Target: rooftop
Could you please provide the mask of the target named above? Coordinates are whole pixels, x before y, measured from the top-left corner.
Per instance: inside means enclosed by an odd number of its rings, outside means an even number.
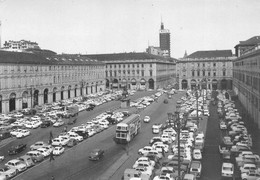
[[[0,63],[6,63],[25,64],[41,64],[50,65],[61,64],[68,65],[93,64],[103,64],[103,63],[96,60],[91,59],[87,57],[82,57],[78,55],[57,55],[53,52],[49,53],[43,52],[45,53],[39,52],[40,53],[34,52],[16,52],[0,50]]]
[[[255,36],[249,39],[244,41],[240,41],[238,45],[235,46],[235,47],[243,45],[241,46],[252,46],[256,45],[260,43],[260,36]]]
[[[154,55],[144,52],[137,52],[139,53],[133,52],[129,52],[131,53],[123,53],[105,54],[97,54],[81,55],[83,57],[87,57],[92,59],[96,59],[100,61],[107,61],[124,60],[139,60],[150,59],[159,60],[157,59],[164,60],[175,60],[172,58],[165,58],[161,56],[158,56]]]
[[[230,50],[210,50],[206,51],[197,51],[193,53],[186,57],[187,58],[210,58],[225,57],[232,57],[232,51]]]

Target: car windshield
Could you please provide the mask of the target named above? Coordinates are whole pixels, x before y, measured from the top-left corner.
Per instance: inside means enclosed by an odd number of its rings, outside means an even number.
[[[223,170],[228,171],[232,171],[232,168],[230,167],[223,167]]]

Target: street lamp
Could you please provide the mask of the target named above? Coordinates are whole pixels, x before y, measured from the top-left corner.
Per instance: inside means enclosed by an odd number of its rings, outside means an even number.
[[[183,117],[183,120],[185,121],[181,121],[181,118],[179,116],[179,109],[178,106],[174,114],[172,113],[168,113],[168,116],[169,122],[172,127],[177,133],[177,139],[178,145],[177,143],[178,151],[178,180],[181,180],[181,171],[180,166],[181,166],[180,162],[181,164],[180,155],[180,133],[182,129],[183,128],[184,128],[186,124],[187,117],[186,113]]]
[[[81,97],[83,94],[83,88],[85,83],[83,79],[81,81]]]

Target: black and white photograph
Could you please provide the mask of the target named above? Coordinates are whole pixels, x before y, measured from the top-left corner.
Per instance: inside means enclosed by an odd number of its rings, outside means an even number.
[[[0,180],[228,180],[260,180],[260,0],[0,0]]]

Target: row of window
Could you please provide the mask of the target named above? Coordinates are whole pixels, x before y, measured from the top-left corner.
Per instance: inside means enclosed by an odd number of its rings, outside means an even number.
[[[222,67],[220,66],[225,67],[226,67],[226,66],[228,62],[224,62],[220,63],[212,62],[214,63],[210,62],[207,62],[207,67],[217,67],[217,63],[218,65],[218,67]],[[186,65],[192,64],[191,65],[192,67],[196,67],[194,66],[199,67],[206,67],[206,63],[187,63],[182,65],[184,66],[183,67]]]
[[[222,76],[226,76],[226,72],[224,69],[222,72]],[[206,72],[204,71],[202,71],[202,76],[206,76]],[[192,71],[192,77],[195,77],[195,71]],[[208,76],[210,77],[211,76],[211,72],[209,71],[207,75]],[[213,77],[216,77],[216,73],[214,70],[213,75]],[[200,76],[200,71],[197,71],[197,76]]]
[[[111,65],[106,65],[106,68],[110,67],[110,68],[114,67],[115,68],[119,67],[117,68],[121,68],[121,66],[124,68],[128,67],[129,69],[132,65],[132,68],[138,67],[136,68],[142,67],[143,69],[144,65],[145,64],[126,64],[128,65],[124,64],[120,65],[122,64],[109,64]],[[150,67],[152,67],[152,63],[150,63]]]
[[[252,68],[256,68],[260,69],[260,56],[258,55],[259,56],[255,56],[253,57],[247,58],[244,60],[238,61],[233,63],[233,66],[236,67]]]
[[[109,73],[107,70],[106,73],[106,77],[115,77],[123,75],[127,75],[126,74],[128,75],[133,75],[134,77],[135,74],[140,75],[140,71],[138,70],[134,71],[136,70],[132,70],[132,74],[131,73],[131,71],[129,70],[125,71],[124,69],[123,71],[119,70],[118,71],[114,70],[115,71],[110,70]],[[144,70],[141,70],[141,76],[144,76]],[[154,76],[153,75],[152,69],[150,72],[149,70],[150,76]]]
[[[3,65],[5,66],[0,66],[0,74],[13,73],[18,72],[36,72],[41,71],[39,72],[56,71],[62,70],[65,71],[70,70],[81,71],[96,70],[100,70],[104,69],[104,66],[89,65],[87,66],[64,66],[29,66],[11,65],[7,66]]]
[[[260,77],[256,77],[240,72],[233,72],[233,78],[236,79],[245,84],[248,86],[250,86],[254,89],[258,91],[260,91]]]

